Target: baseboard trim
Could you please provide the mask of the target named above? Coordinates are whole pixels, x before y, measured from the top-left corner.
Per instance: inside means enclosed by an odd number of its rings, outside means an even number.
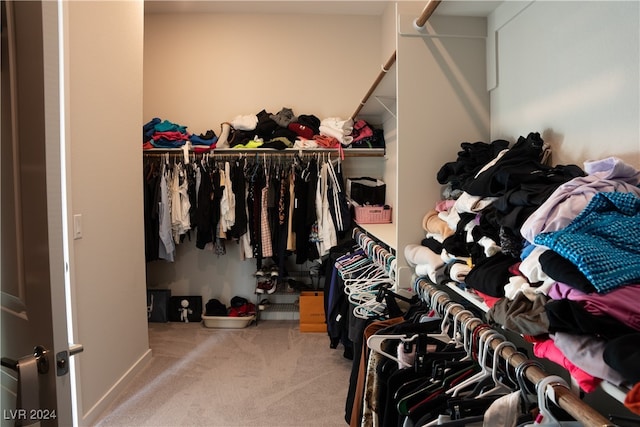
[[[82,416],[79,424],[83,426],[95,425],[101,415],[116,398],[125,387],[130,384],[135,375],[141,371],[151,360],[152,350],[148,349],[120,378],[104,395],[101,399]]]

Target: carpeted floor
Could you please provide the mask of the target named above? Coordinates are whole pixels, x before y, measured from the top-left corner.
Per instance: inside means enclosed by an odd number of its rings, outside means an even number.
[[[191,426],[274,426],[345,426],[344,410],[352,361],[343,357],[343,348],[330,349],[327,333],[299,333],[298,321],[264,321],[243,329],[210,329],[194,323],[150,323],[149,328],[150,346],[153,352],[151,363],[140,373],[102,416],[96,426],[152,426],[156,427]]]

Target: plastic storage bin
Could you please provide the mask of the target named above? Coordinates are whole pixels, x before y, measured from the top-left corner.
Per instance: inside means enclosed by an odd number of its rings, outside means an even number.
[[[392,210],[390,206],[355,206],[355,222],[362,224],[385,223],[390,223]]]
[[[202,319],[204,326],[208,328],[231,329],[239,329],[247,327],[249,324],[255,320],[255,316],[232,317],[228,316],[209,316],[203,315]]]

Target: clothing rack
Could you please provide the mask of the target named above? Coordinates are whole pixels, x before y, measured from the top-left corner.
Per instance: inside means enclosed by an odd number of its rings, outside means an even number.
[[[383,66],[380,72],[356,109],[350,118],[354,120],[387,73],[395,63],[396,59],[396,50],[393,53]],[[417,28],[423,28],[426,23],[441,2],[441,0],[430,0],[423,10],[420,16],[416,19],[415,24]]]
[[[191,154],[201,155],[207,153],[211,156],[216,157],[224,156],[235,157],[242,155],[263,154],[270,156],[279,156],[292,157],[297,155],[302,156],[314,154],[330,154],[339,156],[341,151],[345,157],[384,157],[384,148],[356,148],[352,149],[322,148],[315,149],[311,148],[307,149],[288,148],[283,150],[269,149],[265,148],[235,149],[230,149],[216,149],[201,153],[197,153],[191,150],[188,152]],[[160,156],[166,153],[173,155],[183,155],[183,150],[179,148],[171,148],[167,149],[158,148],[143,150],[143,155],[148,156]]]
[[[459,319],[459,324],[465,325],[471,331],[480,325],[485,323],[480,319],[475,317],[461,305],[450,299],[447,293],[438,289],[426,280],[418,278],[416,282],[416,291],[426,300],[432,302],[432,308],[439,308],[440,314],[444,316],[452,316]],[[560,384],[552,383],[547,386],[552,387],[557,405],[585,426],[602,427],[615,426],[608,419],[594,409],[583,402],[568,388]],[[498,355],[506,360],[508,364],[514,368],[525,365],[522,373],[532,384],[537,384],[549,376],[542,368],[530,360],[522,353],[509,346],[499,346],[504,340],[497,338],[490,341],[491,349],[498,351]]]
[[[384,270],[390,278],[395,280],[397,269],[397,261],[396,257],[387,246],[372,237],[366,232],[358,227],[354,227],[352,233],[352,238],[356,241],[358,245],[373,262],[375,264],[384,269]]]

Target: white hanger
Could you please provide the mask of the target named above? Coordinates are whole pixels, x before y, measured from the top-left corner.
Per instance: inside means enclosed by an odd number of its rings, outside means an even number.
[[[539,425],[546,426],[569,427],[576,427],[584,425],[577,421],[558,421],[549,410],[547,403],[547,397],[555,404],[557,405],[553,386],[559,385],[568,389],[569,388],[565,380],[558,376],[553,375],[545,377],[536,383],[537,399],[538,397],[539,414],[534,423],[526,424],[525,427],[537,426]]]
[[[468,318],[461,322],[463,338],[463,347],[467,354],[467,355],[460,360],[463,361],[472,360],[473,356],[472,357],[471,338],[472,332],[468,325],[473,321],[480,320],[472,316],[468,317]]]
[[[448,331],[449,326],[451,322],[449,318],[451,311],[454,307],[457,307],[461,309],[461,311],[464,310],[464,306],[458,303],[450,303],[447,307],[444,314],[443,319],[441,323],[441,329],[444,334]]]
[[[454,327],[452,336],[454,340],[459,344],[457,346],[464,345],[464,328],[462,332],[463,334],[461,338],[459,338],[459,326],[463,326],[463,325],[459,318],[462,314],[467,314],[471,316],[468,318],[473,318],[473,314],[470,310],[460,310],[460,311],[454,315],[453,319]]]
[[[387,306],[383,303],[376,301],[377,292],[372,291],[369,289],[364,289],[359,290],[355,290],[347,294],[349,302],[357,306],[368,302],[368,306],[374,304],[369,301],[375,301],[384,307]]]
[[[384,303],[377,302],[374,297],[373,299],[360,303],[353,308],[353,314],[357,317],[363,319],[369,319],[373,317],[377,317],[381,316],[385,314],[386,306]]]
[[[478,352],[479,358],[478,362],[481,368],[481,370],[472,376],[446,391],[445,394],[450,394],[455,397],[458,396],[459,392],[469,386],[487,378],[491,377],[491,371],[486,364],[487,359],[491,341],[497,338],[505,339],[504,336],[491,329],[480,331],[479,342],[479,348]]]
[[[517,351],[517,347],[511,342],[507,341],[503,341],[498,345],[494,351],[493,361],[492,366],[492,379],[494,383],[494,387],[491,389],[477,395],[476,398],[480,398],[500,394],[504,394],[511,393],[513,390],[508,386],[501,382],[497,376],[498,362],[500,357],[500,353],[504,347],[510,347],[516,351]]]
[[[399,363],[399,366],[406,367],[410,367],[413,366],[395,356],[384,351],[381,346],[383,341],[390,339],[399,340],[404,343],[416,341],[418,337],[418,333],[408,338],[406,335],[395,335],[379,334],[375,334],[370,336],[367,340],[367,344],[368,348],[377,352],[392,360],[393,360]]]

